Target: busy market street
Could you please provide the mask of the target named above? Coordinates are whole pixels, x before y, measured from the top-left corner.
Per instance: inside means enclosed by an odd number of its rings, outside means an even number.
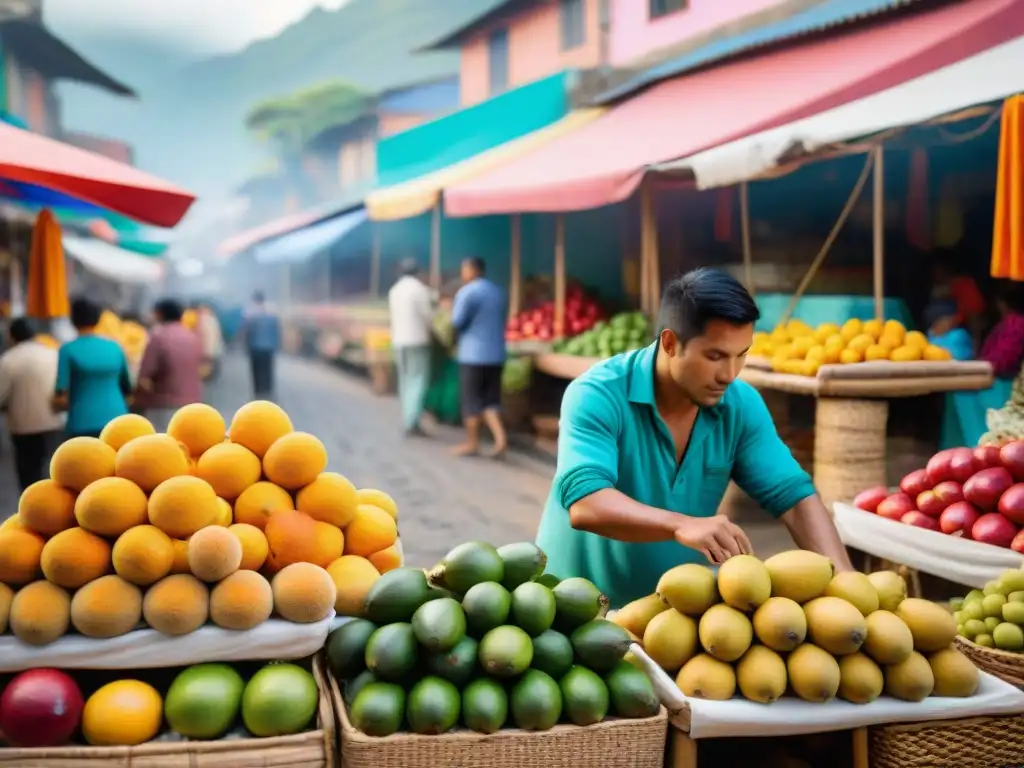
[[[1024,768],[1024,0],[9,0],[0,0],[0,768]]]

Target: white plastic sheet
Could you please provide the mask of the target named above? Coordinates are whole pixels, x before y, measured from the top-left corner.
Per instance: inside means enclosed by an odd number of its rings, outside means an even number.
[[[672,679],[635,644],[631,650],[643,663],[663,704],[670,713],[676,713],[688,706],[690,711],[690,737],[695,738],[750,737],[785,736],[837,731],[884,723],[905,723],[1024,713],[1024,693],[1013,686],[983,672],[978,692],[970,698],[950,698],[930,697],[919,703],[906,702],[883,696],[870,704],[858,705],[838,700],[827,703],[813,703],[786,697],[766,706],[737,697],[728,701],[709,701],[685,697]]]
[[[845,544],[874,556],[895,562],[926,573],[976,588],[982,588],[986,582],[997,578],[1003,571],[1024,566],[1024,557],[1011,550],[960,538],[890,520],[837,501],[833,506],[835,523]]]
[[[204,662],[296,659],[311,655],[323,647],[334,617],[311,624],[297,624],[274,618],[249,631],[232,631],[213,626],[205,626],[190,634],[177,637],[166,636],[152,629],[139,629],[122,636],[108,639],[97,639],[74,635],[68,635],[47,646],[37,647],[25,644],[13,636],[0,636],[0,672],[9,673],[33,668],[50,667],[69,669],[140,669],[185,666]]]

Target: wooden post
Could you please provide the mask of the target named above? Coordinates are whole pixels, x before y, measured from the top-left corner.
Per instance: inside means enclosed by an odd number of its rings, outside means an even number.
[[[370,295],[374,298],[378,297],[380,292],[380,264],[381,258],[380,235],[379,227],[371,222],[371,251],[370,274]]]
[[[510,280],[509,303],[509,316],[514,317],[520,312],[522,283],[521,266],[521,215],[513,214],[510,218]]]
[[[642,185],[641,189],[640,204],[640,213],[639,284],[640,311],[649,317],[651,313],[651,308],[649,298],[650,271],[648,219],[650,213],[648,207],[648,197],[646,185]]]
[[[566,289],[565,244],[565,225],[564,214],[558,213],[555,219],[555,258],[554,271],[555,311],[554,332],[556,338],[564,338],[564,330]]]
[[[657,316],[660,304],[660,264],[658,254],[658,237],[654,190],[646,181],[641,188],[641,310],[653,319]]]
[[[753,272],[749,206],[748,184],[744,181],[740,184],[739,191],[741,222],[741,231],[744,277],[746,288],[752,297],[756,295]]]
[[[441,287],[441,204],[440,199],[435,205],[433,210],[431,230],[430,275],[430,284],[434,289],[439,291]]]
[[[884,207],[884,146],[880,144],[874,149],[875,159],[873,174],[873,282],[875,317],[880,320],[884,320],[884,300],[885,296],[884,279],[884,238],[885,230]]]

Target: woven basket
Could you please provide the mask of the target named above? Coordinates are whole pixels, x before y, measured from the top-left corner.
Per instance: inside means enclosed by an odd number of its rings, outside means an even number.
[[[346,768],[582,768],[661,768],[663,764],[668,725],[667,714],[663,708],[656,717],[641,720],[611,719],[586,728],[560,724],[549,731],[539,732],[508,729],[489,735],[460,730],[435,737],[403,733],[383,738],[369,737],[355,729],[349,720],[338,684],[331,675],[330,688],[335,712],[338,717],[342,765]]]
[[[20,768],[163,768],[332,768],[337,765],[336,722],[321,653],[313,658],[313,671],[320,693],[317,716],[317,729],[292,736],[211,741],[152,742],[132,747],[72,747],[24,749],[20,748],[0,748],[0,766],[16,766]]]
[[[1014,715],[1002,717],[985,717],[924,723],[876,726],[870,728],[870,768],[1018,768],[1024,764],[1024,717]]]
[[[955,640],[958,649],[971,659],[978,668],[1012,685],[1024,690],[1024,654],[1009,652],[980,646],[958,635]]]

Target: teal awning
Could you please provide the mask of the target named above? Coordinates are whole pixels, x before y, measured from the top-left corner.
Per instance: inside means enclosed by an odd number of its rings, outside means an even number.
[[[377,146],[378,188],[389,187],[452,165],[552,124],[566,116],[571,108],[569,94],[575,72],[566,71],[504,93],[488,100],[382,140]]]

